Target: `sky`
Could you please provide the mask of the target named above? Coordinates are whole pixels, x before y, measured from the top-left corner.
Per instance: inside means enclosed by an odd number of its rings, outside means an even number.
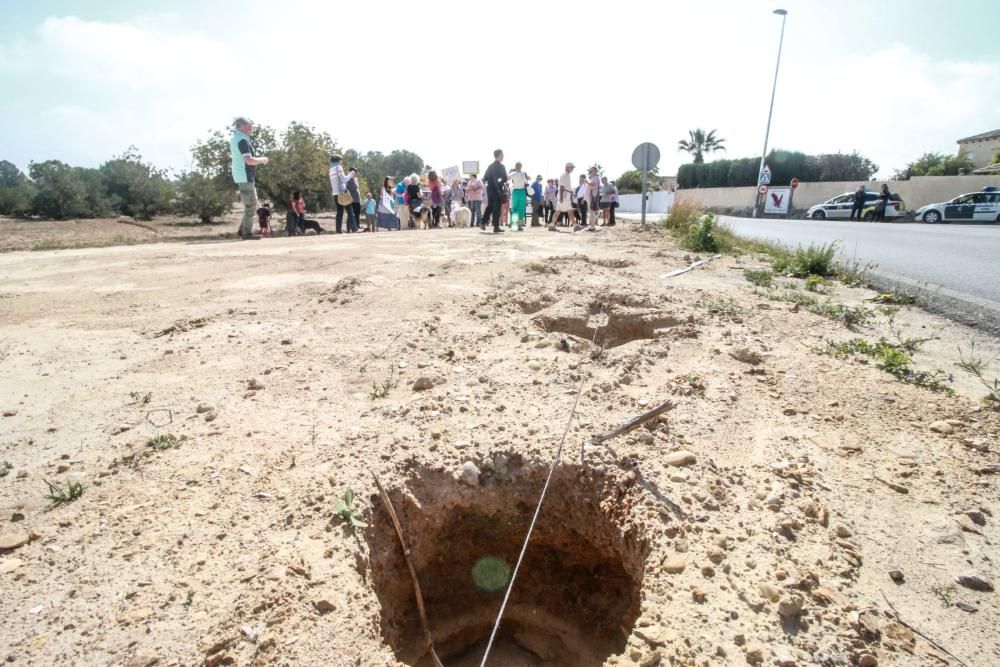
[[[785,7],[787,16],[769,146],[812,153],[858,151],[878,164],[884,177],[928,151],[955,153],[957,138],[1000,128],[1000,0],[703,0],[691,2],[637,0],[507,3],[346,2],[165,0],[156,3],[0,0],[0,156],[25,169],[31,160],[59,159],[74,165],[95,166],[133,145],[156,165],[176,171],[191,168],[190,147],[240,114],[279,129],[296,119],[328,132],[340,146],[364,150],[412,149],[437,169],[478,159],[485,168],[495,147],[504,149],[508,166],[520,160],[529,172],[555,177],[567,160],[581,166],[599,162],[612,177],[629,168],[633,147],[647,140],[660,146],[660,174],[673,174],[687,158],[676,146],[691,128],[716,129],[728,149],[708,158],[761,155],[782,21],[772,10]]]

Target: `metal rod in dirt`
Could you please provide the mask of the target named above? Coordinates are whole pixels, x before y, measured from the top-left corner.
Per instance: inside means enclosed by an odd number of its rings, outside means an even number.
[[[625,422],[618,427],[612,430],[592,436],[591,440],[592,444],[597,445],[601,444],[606,441],[629,432],[637,428],[644,423],[675,407],[674,402],[669,400],[664,402],[652,409]]]
[[[384,505],[390,516],[399,540],[404,557],[410,573],[416,598],[420,618],[430,653],[436,667],[444,667],[436,653],[427,618],[421,591],[415,568],[410,557],[410,551],[407,546],[398,517],[389,498],[376,473],[372,471],[373,477]]]
[[[561,453],[570,428],[576,413],[584,385],[585,378],[581,375],[578,390],[563,433],[553,459],[530,524],[506,591],[481,662],[479,667],[485,667],[497,634],[521,565],[536,524],[554,472],[561,460]],[[596,341],[597,332],[602,327],[600,325],[595,327],[592,339],[592,346]],[[598,316],[603,315],[604,307],[602,303]]]

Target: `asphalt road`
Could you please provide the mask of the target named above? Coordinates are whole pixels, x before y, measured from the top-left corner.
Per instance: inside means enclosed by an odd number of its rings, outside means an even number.
[[[739,236],[776,241],[791,247],[813,243],[839,242],[842,258],[876,264],[876,284],[886,289],[896,285],[920,293],[929,304],[963,320],[1000,331],[1000,225],[928,225],[921,223],[902,223],[880,224],[839,221],[769,220],[723,217],[723,221]]]

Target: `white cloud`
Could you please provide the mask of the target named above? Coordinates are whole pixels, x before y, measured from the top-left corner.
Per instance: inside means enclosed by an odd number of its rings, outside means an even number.
[[[627,168],[633,146],[646,139],[660,144],[662,173],[672,173],[683,160],[675,144],[692,127],[716,128],[728,141],[728,157],[751,156],[761,151],[779,24],[755,2],[726,5],[724,22],[716,3],[682,7],[621,0],[613,8],[554,1],[524,9],[478,5],[429,9],[407,3],[321,5],[287,1],[278,12],[272,3],[245,3],[239,15],[224,16],[210,5],[197,15],[140,16],[123,22],[103,22],[74,17],[49,17],[31,33],[0,44],[0,84],[15,93],[0,101],[0,142],[18,163],[54,157],[81,164],[96,164],[133,143],[158,164],[181,169],[189,164],[189,146],[242,112],[279,129],[294,118],[328,131],[343,145],[378,150],[408,147],[439,168],[468,158],[487,162],[494,147],[505,147],[509,161],[522,160],[529,171],[552,174],[569,158],[579,164],[599,161],[614,175]],[[946,61],[891,42],[862,52],[842,49],[798,23],[789,22],[770,146],[814,152],[857,150],[874,159],[886,174],[927,150],[953,152],[955,138],[994,128],[1000,89],[1000,62]]]

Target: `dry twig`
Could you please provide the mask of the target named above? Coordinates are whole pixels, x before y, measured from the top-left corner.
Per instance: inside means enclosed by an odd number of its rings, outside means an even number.
[[[674,402],[669,400],[644,413],[625,422],[620,426],[612,430],[592,436],[591,443],[595,445],[603,444],[606,441],[629,432],[637,428],[644,423],[675,407]]]
[[[936,649],[946,654],[965,667],[969,667],[966,663],[920,630],[903,620],[898,611],[889,600],[885,593],[880,591],[888,606],[892,609],[894,617],[896,621],[924,639],[932,646]]]
[[[421,591],[415,568],[410,557],[410,552],[405,540],[398,517],[389,498],[376,473],[373,471],[373,477],[384,505],[390,516],[399,540],[403,554],[411,576],[415,593],[419,614],[432,659],[437,667],[444,667],[436,653],[427,618]]]

